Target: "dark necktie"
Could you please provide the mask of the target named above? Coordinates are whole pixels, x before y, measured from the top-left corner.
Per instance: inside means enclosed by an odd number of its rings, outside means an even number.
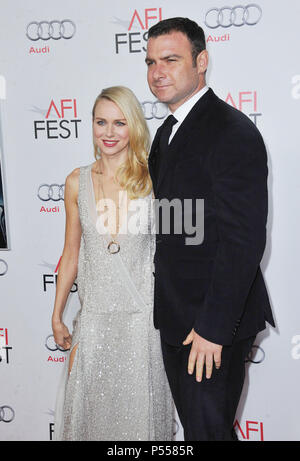
[[[159,152],[157,168],[157,177],[158,177],[161,166],[166,157],[166,153],[168,146],[168,142],[170,135],[171,134],[173,125],[177,123],[178,121],[173,115],[169,115],[163,124],[160,136],[159,143]]]
[[[168,146],[168,142],[170,135],[171,134],[173,125],[177,123],[178,120],[171,114],[167,118],[164,123],[162,129],[159,142],[159,150],[162,155],[166,150]]]

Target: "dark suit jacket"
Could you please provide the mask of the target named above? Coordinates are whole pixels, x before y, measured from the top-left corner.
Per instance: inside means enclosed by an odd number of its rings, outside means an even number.
[[[159,154],[158,145],[161,127],[157,130],[149,157],[149,168],[156,200],[178,198],[182,200],[194,198],[193,220],[196,212],[195,199],[204,199],[204,241],[198,245],[186,245],[185,240],[188,235],[185,230],[179,235],[172,226],[170,234],[163,234],[161,229],[157,229],[155,263],[154,325],[160,329],[165,342],[175,345],[180,345],[192,328],[200,335],[211,342],[224,345],[231,345],[234,338],[241,339],[254,335],[265,328],[265,320],[275,326],[268,297],[260,266],[266,241],[267,197],[267,158],[265,146],[259,131],[249,118],[221,100],[209,89],[195,105],[184,120],[164,153],[166,161],[161,164],[158,178],[156,172],[156,164]]]

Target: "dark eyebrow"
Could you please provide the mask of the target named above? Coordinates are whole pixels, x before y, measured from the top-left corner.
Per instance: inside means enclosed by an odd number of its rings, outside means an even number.
[[[159,58],[164,61],[169,59],[172,58],[176,58],[180,59],[183,57],[179,55],[178,55],[174,53],[175,54],[171,54],[163,57],[164,58]],[[146,57],[145,60],[146,63],[153,62],[154,60],[148,57]]]
[[[180,58],[183,56],[178,55],[174,53],[174,54],[169,55],[162,58],[160,59],[165,60],[166,60],[170,58],[175,58],[173,57],[181,59]]]

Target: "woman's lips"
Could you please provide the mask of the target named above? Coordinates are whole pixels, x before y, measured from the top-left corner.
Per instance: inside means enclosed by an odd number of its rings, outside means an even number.
[[[119,142],[118,141],[114,141],[104,140],[102,141],[105,146],[108,147],[112,147],[117,146],[115,145]]]

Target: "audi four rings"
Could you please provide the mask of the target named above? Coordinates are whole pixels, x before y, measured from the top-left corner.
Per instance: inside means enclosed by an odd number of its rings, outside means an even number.
[[[76,31],[76,27],[74,22],[68,19],[65,19],[61,21],[57,20],[47,21],[39,21],[41,22],[34,21],[30,22],[27,26],[26,31],[26,35],[31,41],[43,40],[45,41],[51,39],[55,40],[66,39],[70,39],[74,36]]]
[[[12,407],[5,405],[1,406],[0,407],[0,422],[8,423],[12,421],[13,420],[15,416],[15,412]]]
[[[262,363],[264,361],[265,357],[265,353],[263,349],[259,346],[255,345],[253,345],[251,350],[248,355],[246,360],[245,361],[246,363],[249,362],[256,364]]]
[[[260,6],[256,4],[252,3],[245,6],[238,5],[234,7],[230,7],[226,6],[221,8],[212,8],[207,11],[205,18],[205,25],[211,29],[215,29],[219,27],[227,28],[233,26],[240,27],[246,24],[250,26],[255,25],[259,22],[262,16],[262,10]]]
[[[149,101],[145,101],[141,103],[141,105],[143,110],[144,116],[146,120],[157,119],[164,119],[166,116],[168,112],[168,107],[163,103],[159,101],[153,101],[155,102]]]
[[[43,201],[47,201],[51,200],[56,201],[64,200],[64,184],[58,185],[60,184],[50,184],[52,185],[47,184],[43,184],[39,186],[38,193],[37,195],[39,199]]]
[[[47,336],[45,344],[46,348],[52,352],[54,352],[58,350],[62,352],[65,352],[69,349],[64,349],[55,343],[54,339],[54,335],[52,334],[51,334]]]
[[[2,276],[6,274],[8,270],[8,265],[5,260],[1,259],[0,260],[0,276]]]

